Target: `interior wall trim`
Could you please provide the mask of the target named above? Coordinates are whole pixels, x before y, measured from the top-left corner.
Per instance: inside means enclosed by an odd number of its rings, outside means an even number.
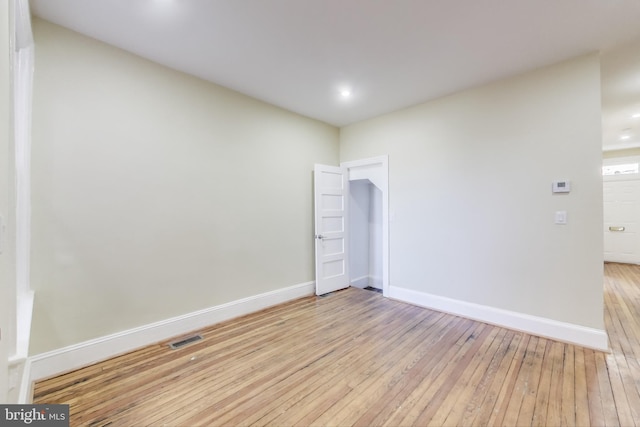
[[[534,335],[605,352],[609,351],[607,334],[605,330],[592,328],[512,311],[492,307],[458,300],[390,285],[390,298],[427,308],[494,325]]]
[[[139,348],[175,337],[227,320],[255,312],[275,305],[315,294],[315,282],[311,281],[241,299],[150,324],[94,339],[62,348],[28,357],[30,381],[35,381],[64,373],[135,350]]]
[[[18,394],[17,399],[17,404],[28,404],[32,402],[33,390],[33,381],[31,381],[30,373],[31,363],[30,359],[26,358],[23,362],[13,366],[10,365],[10,371],[13,369],[20,377]]]
[[[389,222],[389,175],[388,154],[375,157],[345,162],[341,162],[340,166],[347,169],[349,180],[368,179],[382,192],[382,273],[379,285],[383,292],[384,296],[388,297],[388,292],[390,280],[390,275]]]

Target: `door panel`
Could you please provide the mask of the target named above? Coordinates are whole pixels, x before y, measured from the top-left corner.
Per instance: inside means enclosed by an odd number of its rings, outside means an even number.
[[[315,225],[316,271],[316,294],[320,295],[335,291],[349,286],[349,275],[347,257],[348,252],[347,231],[347,210],[348,182],[346,173],[342,168],[338,167],[322,165],[315,165],[314,172]]]
[[[604,261],[640,264],[640,236],[638,232],[638,222],[640,218],[640,180],[629,180],[627,181],[604,181],[603,186],[604,226]]]

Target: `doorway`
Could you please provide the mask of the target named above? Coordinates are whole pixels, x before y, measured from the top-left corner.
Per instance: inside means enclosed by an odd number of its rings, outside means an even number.
[[[342,163],[339,167],[319,164],[314,165],[315,255],[316,295],[322,295],[351,286],[355,280],[355,285],[372,284],[387,297],[389,290],[389,263],[388,156],[382,156],[373,158]],[[356,242],[358,262],[362,261],[354,276],[350,270],[352,251],[350,205],[352,187],[356,194],[356,200],[360,205],[356,214],[357,222],[352,225],[361,230],[356,232]],[[355,183],[351,188],[351,182]]]
[[[606,159],[603,163],[603,202],[604,224],[604,262],[613,262],[633,264],[640,264],[640,232],[638,228],[640,219],[640,177],[639,170],[640,158],[636,157]]]
[[[349,234],[350,243],[349,266],[351,286],[382,291],[383,286],[382,279],[382,191],[366,178],[349,181],[350,190],[349,211]]]

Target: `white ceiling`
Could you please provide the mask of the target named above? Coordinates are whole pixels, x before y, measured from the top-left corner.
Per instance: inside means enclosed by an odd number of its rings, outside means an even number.
[[[613,149],[629,147],[640,147],[640,118],[630,118],[635,114],[640,114],[640,39],[603,52],[601,61],[602,93],[603,112],[602,116],[603,128],[603,149]],[[628,135],[629,139],[621,139],[622,135]]]
[[[196,0],[31,0],[32,12],[37,16],[157,62],[216,83],[295,112],[338,126],[342,126],[468,88],[590,52],[603,50],[603,91],[605,130],[605,145],[640,144],[640,120],[631,120],[630,115],[640,107],[640,43],[628,44],[640,38],[640,0]],[[636,135],[624,141],[618,140],[621,129]],[[349,99],[342,98],[340,92],[345,87],[353,92]]]

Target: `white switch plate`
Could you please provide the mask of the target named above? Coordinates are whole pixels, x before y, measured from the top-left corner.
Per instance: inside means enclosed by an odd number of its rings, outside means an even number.
[[[566,224],[567,222],[567,212],[565,211],[556,211],[555,214],[555,224]]]

